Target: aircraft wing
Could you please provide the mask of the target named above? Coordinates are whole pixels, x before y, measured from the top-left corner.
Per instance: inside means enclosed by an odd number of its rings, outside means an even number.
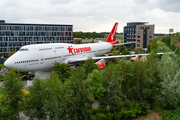
[[[137,54],[127,55],[123,55],[109,56],[93,57],[91,58],[94,60],[107,59],[119,58],[130,57],[142,56],[149,55],[148,53],[144,54]],[[88,59],[89,58],[78,58],[74,59],[75,58],[71,59],[68,59],[64,62],[66,63],[70,63],[68,64],[75,63],[82,62]],[[159,55],[165,54],[163,53],[156,53]],[[172,54],[175,52],[170,52],[167,54]]]
[[[125,43],[113,44],[113,46],[117,46],[126,44],[137,43],[135,42],[129,42]]]

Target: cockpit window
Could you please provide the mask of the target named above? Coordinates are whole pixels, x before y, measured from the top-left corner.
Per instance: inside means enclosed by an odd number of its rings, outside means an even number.
[[[26,48],[23,49],[23,48],[18,51],[28,51],[28,49]]]

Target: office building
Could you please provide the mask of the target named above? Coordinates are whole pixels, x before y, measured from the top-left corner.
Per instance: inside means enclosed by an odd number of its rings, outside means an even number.
[[[148,22],[131,22],[126,24],[128,25],[124,27],[123,32],[124,33],[123,36],[123,40],[125,43],[128,42],[136,42],[134,43],[133,44],[136,49],[137,48],[147,48],[147,47],[151,42],[154,38],[154,27],[156,26],[148,24]],[[132,44],[127,44],[125,45],[127,49],[130,48],[130,47]]]
[[[20,48],[21,47],[25,45],[35,44],[50,43],[73,43],[73,25],[68,25],[50,24],[32,24],[14,23],[5,23],[5,20],[0,20],[0,54],[1,52],[3,56],[8,56],[10,51],[13,49],[17,52]]]

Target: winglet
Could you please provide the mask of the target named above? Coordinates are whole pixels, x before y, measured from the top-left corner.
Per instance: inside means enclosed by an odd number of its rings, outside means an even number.
[[[107,42],[111,43],[112,44],[117,44],[117,41],[115,41],[116,39],[116,33],[118,25],[118,23],[116,22],[113,28],[106,41]]]

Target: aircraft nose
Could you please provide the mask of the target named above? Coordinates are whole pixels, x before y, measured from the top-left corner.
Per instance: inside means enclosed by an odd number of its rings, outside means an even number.
[[[10,59],[8,59],[4,62],[4,66],[8,68],[11,68],[13,63],[12,62]]]

